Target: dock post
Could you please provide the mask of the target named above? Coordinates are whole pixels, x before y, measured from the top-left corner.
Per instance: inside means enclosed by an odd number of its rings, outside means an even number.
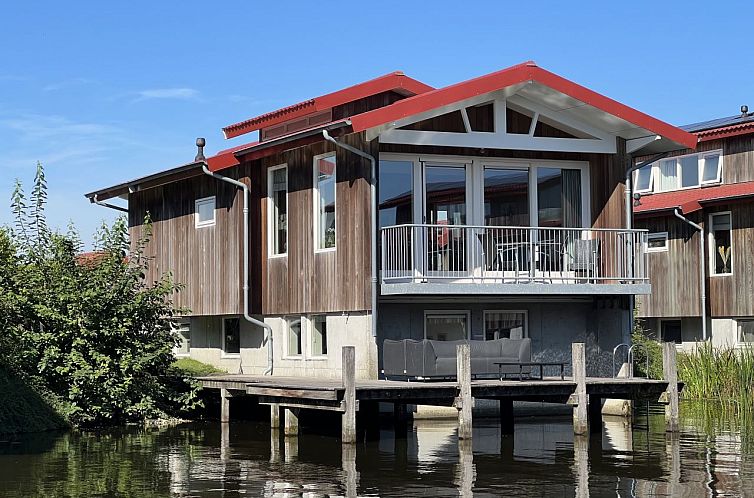
[[[393,403],[393,419],[395,438],[398,439],[406,439],[407,437],[409,421],[408,406],[403,403]]]
[[[348,444],[355,443],[357,438],[356,431],[356,407],[355,384],[355,346],[344,346],[342,349],[342,371],[344,391],[344,411],[342,417],[342,444]]]
[[[590,434],[600,434],[602,430],[602,410],[601,397],[594,395],[588,395],[589,402],[588,407],[588,423]]]
[[[500,419],[501,435],[510,435],[514,434],[514,423],[513,402],[513,398],[499,398],[499,412]]]
[[[459,439],[471,439],[472,435],[472,416],[473,400],[471,390],[471,371],[470,348],[470,344],[462,344],[457,346],[457,373],[459,388],[459,396],[457,399],[456,407],[459,413],[459,424],[458,435]]]
[[[280,412],[281,410],[278,404],[270,404],[270,429],[280,429]]]
[[[299,435],[299,408],[284,408],[284,436],[289,437],[295,437]]]
[[[222,388],[220,391],[220,405],[221,410],[220,417],[220,423],[228,423],[230,419],[230,401],[231,395],[229,390]]]
[[[586,389],[586,374],[585,343],[572,343],[572,373],[574,382],[576,383],[575,398],[576,403],[574,407],[573,418],[573,426],[574,434],[583,435],[588,433],[588,399]]]
[[[679,399],[677,373],[676,352],[676,345],[672,342],[663,342],[663,375],[668,384],[666,393],[667,397],[667,403],[665,407],[666,432],[679,432]]]

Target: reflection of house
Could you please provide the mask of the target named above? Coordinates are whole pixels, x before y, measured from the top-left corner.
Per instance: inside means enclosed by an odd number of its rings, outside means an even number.
[[[250,184],[250,312],[272,328],[274,375],[339,375],[341,345],[356,344],[358,376],[378,376],[382,341],[387,338],[458,338],[532,337],[535,356],[570,358],[570,342],[586,341],[591,352],[608,356],[617,342],[627,341],[632,296],[650,291],[645,263],[645,232],[627,229],[623,184],[626,168],[634,156],[696,145],[694,136],[560,77],[529,62],[437,90],[397,72],[224,128],[229,139],[258,130],[260,140],[230,148],[208,159],[208,170]],[[179,331],[186,338],[181,353],[236,371],[261,374],[269,364],[262,330],[242,318],[243,197],[238,188],[204,174],[199,161],[88,194],[94,202],[116,197],[127,199],[132,235],[140,234],[147,211],[154,222],[154,237],[147,249],[153,259],[150,278],[168,270],[187,287],[176,296],[176,304],[191,309]],[[370,193],[370,161],[325,139],[323,130],[337,140],[376,158],[376,199]],[[376,232],[371,231],[370,214],[373,199],[379,210]]]
[[[732,345],[754,342],[754,144],[754,114],[743,114],[684,127],[699,137],[698,151],[684,150],[672,153],[635,173],[635,190],[641,193],[641,199],[635,206],[636,226],[650,229],[648,244],[650,270],[653,293],[639,299],[639,314],[648,328],[666,339],[681,342],[701,340],[702,336],[700,281],[700,265],[704,275],[702,290],[704,296],[708,337],[717,345]],[[702,233],[674,215],[674,211],[703,228]],[[704,253],[700,259],[700,236]]]

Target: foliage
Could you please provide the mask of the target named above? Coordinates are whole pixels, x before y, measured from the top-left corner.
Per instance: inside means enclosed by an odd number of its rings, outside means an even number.
[[[173,363],[173,367],[179,371],[185,376],[190,377],[197,377],[222,372],[224,371],[218,369],[211,365],[189,358],[179,358]]]
[[[661,379],[663,376],[662,353],[662,347],[659,342],[648,337],[647,333],[639,319],[635,318],[634,323],[634,329],[632,333],[632,344],[636,346],[633,350],[634,352],[634,376],[647,377],[654,379]],[[649,355],[649,371],[647,376],[647,355]]]
[[[693,352],[679,355],[679,378],[685,383],[683,394],[685,398],[713,400],[736,404],[740,407],[750,410],[754,407],[754,394],[751,389],[754,384],[754,349],[747,347],[739,349],[713,347],[709,341],[698,346]]]
[[[28,201],[20,183],[16,184],[12,205],[16,223],[11,232],[0,228],[0,363],[27,381],[38,384],[67,403],[66,415],[75,425],[114,424],[171,414],[197,404],[196,386],[186,381],[172,368],[174,347],[177,339],[172,329],[172,320],[176,312],[170,299],[179,288],[167,274],[155,282],[146,282],[149,260],[144,251],[150,232],[148,228],[144,238],[130,243],[126,219],[120,218],[110,227],[103,225],[96,238],[96,252],[82,257],[82,241],[71,227],[65,235],[48,229],[44,211],[47,187],[42,166],[38,164],[31,197]]]

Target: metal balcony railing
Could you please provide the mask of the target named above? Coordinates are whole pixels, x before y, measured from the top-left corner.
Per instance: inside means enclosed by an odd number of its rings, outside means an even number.
[[[429,282],[510,283],[514,284],[534,282],[553,284],[643,284],[649,282],[647,271],[647,230],[576,228],[477,226],[434,224],[408,224],[381,228],[382,262],[381,280],[383,284],[407,282]]]

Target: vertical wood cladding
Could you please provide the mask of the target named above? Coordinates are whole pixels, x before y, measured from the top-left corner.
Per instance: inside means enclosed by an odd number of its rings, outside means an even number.
[[[334,251],[314,252],[313,156],[335,150],[331,143],[320,142],[261,159],[261,171],[266,172],[267,168],[284,163],[288,164],[288,255],[267,258],[267,178],[262,182],[265,194],[261,199],[263,218],[263,239],[261,244],[264,256],[262,306],[264,314],[286,314],[370,310],[370,231],[369,162],[350,152],[340,149],[336,149],[336,247]],[[341,138],[344,142],[377,155],[376,144],[365,143],[362,134],[352,134]]]
[[[754,181],[754,135],[745,135],[728,138],[723,142],[723,179],[724,183],[736,183]]]
[[[699,233],[680,220],[671,215],[636,220],[636,228],[647,228],[651,232],[668,232],[668,252],[650,252],[648,256],[652,291],[651,295],[636,296],[639,317],[663,317],[700,316],[699,275]],[[698,223],[702,222],[700,214],[688,215],[689,219]]]

